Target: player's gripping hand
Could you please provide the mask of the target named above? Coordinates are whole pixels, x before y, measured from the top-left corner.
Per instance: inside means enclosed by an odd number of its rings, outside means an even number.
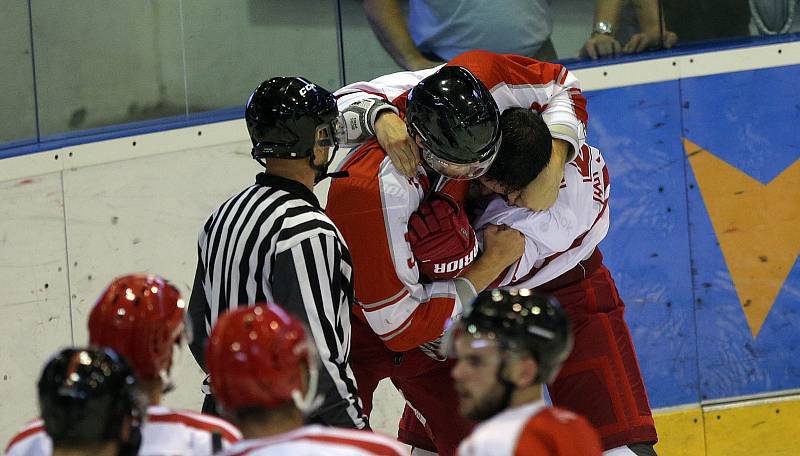
[[[379,114],[375,123],[375,132],[377,140],[397,169],[405,175],[409,177],[413,177],[417,175],[417,166],[420,162],[420,154],[416,143],[410,136],[405,122],[395,113],[391,111],[384,111]]]
[[[478,257],[478,246],[476,236],[463,209],[447,195],[437,193],[422,203],[417,211],[411,215],[406,236],[417,264],[421,276],[429,280],[444,280],[456,277]]]

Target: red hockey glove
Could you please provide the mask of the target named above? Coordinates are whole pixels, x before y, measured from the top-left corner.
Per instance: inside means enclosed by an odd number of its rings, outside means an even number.
[[[409,242],[421,276],[430,280],[450,279],[458,276],[478,255],[478,246],[476,237],[463,208],[448,196],[437,192],[420,205],[419,209],[410,216],[406,238]]]

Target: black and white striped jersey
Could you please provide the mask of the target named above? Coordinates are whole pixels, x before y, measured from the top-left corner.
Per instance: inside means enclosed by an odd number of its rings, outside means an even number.
[[[191,350],[200,365],[204,366],[204,349],[210,330],[221,314],[233,308],[267,301],[277,303],[306,323],[315,341],[321,361],[319,389],[326,396],[322,406],[309,418],[333,426],[364,428],[366,422],[353,373],[349,365],[350,347],[350,312],[354,299],[351,258],[347,247],[338,230],[322,210],[315,194],[299,182],[264,173],[256,176],[256,183],[226,201],[209,218],[198,236],[198,264],[189,308],[194,334]]]

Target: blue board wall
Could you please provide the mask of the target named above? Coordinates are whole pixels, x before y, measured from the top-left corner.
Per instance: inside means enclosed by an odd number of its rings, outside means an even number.
[[[611,206],[612,228],[601,248],[627,306],[627,315],[653,407],[662,407],[800,387],[800,267],[795,263],[756,338],[752,336],[695,177],[684,150],[684,137],[766,185],[800,157],[800,98],[794,81],[800,80],[800,65],[733,73],[588,92],[589,142],[601,149],[610,167],[612,191]],[[800,204],[799,199],[785,204]]]

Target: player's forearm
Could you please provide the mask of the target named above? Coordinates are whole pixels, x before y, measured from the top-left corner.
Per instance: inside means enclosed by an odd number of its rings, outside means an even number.
[[[364,0],[363,5],[366,15],[375,34],[385,49],[401,67],[411,70],[417,67],[416,62],[426,60],[414,43],[408,31],[407,21],[396,0]]]
[[[576,155],[571,144],[567,141],[555,138],[552,141],[552,150],[550,163],[547,165],[550,166],[562,167],[567,163]]]
[[[509,265],[495,259],[494,257],[484,255],[474,262],[465,273],[460,276],[461,278],[469,281],[474,288],[476,293],[480,293],[495,281],[506,269]]]

